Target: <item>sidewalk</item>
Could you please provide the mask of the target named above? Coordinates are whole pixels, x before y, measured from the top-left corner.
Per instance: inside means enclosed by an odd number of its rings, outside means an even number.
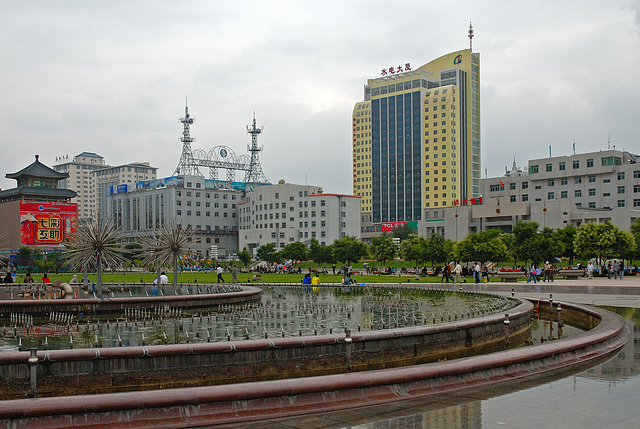
[[[610,279],[599,277],[591,279],[583,278],[572,280],[561,279],[550,282],[526,283],[527,281],[482,283],[478,285],[474,283],[467,283],[462,286],[471,289],[476,289],[498,292],[509,296],[513,293],[515,297],[548,299],[551,293],[554,300],[568,301],[576,303],[604,306],[627,307],[640,308],[640,276],[627,276],[622,279]]]

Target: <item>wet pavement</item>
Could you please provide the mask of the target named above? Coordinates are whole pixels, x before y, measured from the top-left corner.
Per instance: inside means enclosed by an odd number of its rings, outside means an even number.
[[[556,280],[552,283],[514,283],[464,284],[465,289],[487,290],[520,297],[548,299],[550,293],[553,299],[600,306],[621,314],[632,333],[632,337],[618,354],[600,363],[582,368],[577,367],[568,372],[465,391],[455,394],[440,395],[420,400],[398,402],[378,407],[366,407],[346,411],[289,418],[251,424],[224,426],[230,428],[251,426],[265,428],[331,428],[374,429],[491,428],[565,428],[569,429],[612,428],[621,429],[640,428],[640,277],[630,276],[621,280],[601,279]]]

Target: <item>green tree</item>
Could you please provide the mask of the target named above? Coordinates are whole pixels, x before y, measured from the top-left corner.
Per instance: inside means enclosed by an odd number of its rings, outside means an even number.
[[[412,228],[410,227],[408,223],[404,223],[404,224],[395,228],[391,231],[391,235],[395,238],[399,238],[402,240],[400,241],[408,239],[411,235],[416,235],[416,231]]]
[[[453,240],[448,240],[443,236],[435,233],[427,240],[427,246],[425,260],[430,260],[432,267],[437,263],[447,262],[451,255],[453,250],[454,244]]]
[[[538,242],[538,246],[541,251],[542,260],[551,262],[555,264],[557,257],[561,256],[565,253],[564,242],[560,241],[555,230],[547,227],[542,230],[539,234],[541,236]]]
[[[251,257],[250,253],[244,248],[243,250],[238,252],[237,255],[239,259],[243,264],[244,268],[246,268],[249,263],[250,263],[252,258]]]
[[[381,236],[372,238],[372,243],[369,248],[369,253],[372,258],[380,263],[384,269],[387,261],[392,260],[398,254],[398,250],[396,245],[393,240],[393,237],[386,235]]]
[[[263,245],[258,248],[256,253],[258,258],[264,261],[271,263],[280,261],[279,255],[275,248],[275,244],[271,243]]]
[[[424,237],[412,236],[401,242],[400,251],[400,256],[405,260],[414,262],[416,266],[422,265],[427,259],[428,255],[428,241]]]
[[[632,251],[629,256],[630,262],[640,259],[640,219],[636,219],[631,225],[630,230],[631,234],[633,235],[635,240],[636,246]]]
[[[615,225],[608,221],[605,223],[599,223],[591,222],[578,226],[574,243],[576,255],[581,259],[589,260],[591,258],[596,257],[601,267],[605,260],[611,258],[619,258],[629,254],[636,246],[635,238],[631,232],[621,230]]]
[[[569,224],[564,228],[555,230],[555,240],[563,244],[563,250],[558,256],[564,257],[569,259],[569,265],[573,267],[574,258],[576,257],[574,243],[577,231],[577,229]]]
[[[32,250],[31,248],[25,246],[21,246],[16,254],[18,261],[18,267],[24,267],[28,270],[32,270],[35,266],[35,263]]]
[[[330,264],[334,262],[332,248],[331,246],[323,245],[320,244],[316,238],[312,238],[309,248],[309,259],[313,260],[316,264],[320,265],[326,263]]]
[[[528,222],[518,221],[512,231],[513,236],[511,253],[514,258],[514,263],[517,267],[519,261],[525,263],[529,260],[535,263],[539,263],[544,256],[540,255],[539,252],[538,223],[534,222]]]
[[[366,244],[360,241],[356,237],[346,236],[334,241],[332,245],[332,252],[334,261],[338,261],[345,262],[348,266],[368,255],[368,248]]]
[[[279,253],[281,259],[288,260],[288,259],[293,260],[306,261],[308,258],[308,248],[304,243],[300,242],[294,242],[286,245]]]
[[[508,252],[506,247],[501,238],[501,232],[496,229],[485,231],[475,232],[468,235],[462,240],[456,243],[454,247],[454,253],[457,259],[465,262],[478,261],[483,263],[492,261],[493,262],[501,261],[505,259]]]

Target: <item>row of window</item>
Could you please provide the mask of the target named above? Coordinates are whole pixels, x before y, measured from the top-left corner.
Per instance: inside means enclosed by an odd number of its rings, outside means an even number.
[[[189,210],[186,210],[186,216],[192,216],[193,211]],[[195,212],[195,216],[200,217],[198,216],[202,216],[202,212],[198,210],[196,211]],[[209,211],[205,211],[205,217],[209,217],[211,216],[211,212]],[[226,218],[229,217],[227,212],[222,212],[222,217]],[[181,216],[182,214],[182,210],[176,210],[176,215]],[[220,212],[214,212],[214,217],[220,217]],[[232,211],[231,216],[232,218],[236,218],[236,213]]]
[[[601,157],[601,166],[618,165],[622,165],[622,160],[620,157],[612,156],[606,157]],[[532,174],[539,173],[539,165],[529,165],[529,173]],[[558,163],[558,171],[565,171],[567,166],[565,161],[563,161]],[[591,168],[594,167],[594,159],[589,157],[586,161],[587,168]],[[572,169],[580,169],[580,160],[572,160]],[[553,172],[554,163],[547,163],[545,166],[546,172]]]

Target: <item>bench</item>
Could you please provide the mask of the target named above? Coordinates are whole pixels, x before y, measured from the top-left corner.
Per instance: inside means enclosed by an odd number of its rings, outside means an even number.
[[[584,271],[582,270],[559,270],[557,274],[557,275],[565,278],[566,279],[572,279],[576,280],[584,275]]]
[[[516,282],[518,279],[523,278],[523,279],[527,277],[527,276],[524,272],[520,271],[500,271],[495,274],[499,278],[503,281],[510,282]]]

